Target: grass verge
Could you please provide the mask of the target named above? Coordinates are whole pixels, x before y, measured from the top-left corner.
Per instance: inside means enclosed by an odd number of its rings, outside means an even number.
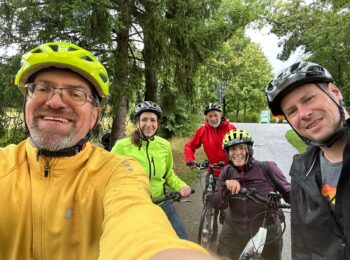
[[[302,153],[306,150],[307,146],[300,138],[295,132],[295,131],[291,129],[287,131],[286,135],[285,135],[288,142],[300,152],[298,153]]]
[[[190,185],[193,181],[197,180],[201,171],[195,170],[189,170],[189,169],[185,164],[184,153],[184,149],[185,143],[191,138],[185,137],[175,137],[168,141],[170,141],[172,148],[174,163],[174,170],[177,175],[184,181],[188,184]],[[200,162],[207,158],[206,157],[206,156],[201,146],[201,148],[196,151],[195,156],[197,161]]]

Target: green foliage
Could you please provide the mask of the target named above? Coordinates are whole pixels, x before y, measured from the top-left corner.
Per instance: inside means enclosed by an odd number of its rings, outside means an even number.
[[[184,146],[187,141],[192,137],[190,136],[186,136],[188,137],[175,137],[169,140],[171,144],[173,156],[174,166],[174,170],[177,175],[188,184],[190,184],[194,181],[198,179],[198,177],[201,172],[197,170],[192,171],[185,165],[184,156]],[[206,156],[203,149],[199,148],[196,152],[196,158],[198,162],[202,161],[207,158],[206,157]]]
[[[202,97],[205,103],[211,102],[216,99],[218,82],[224,84],[224,109],[229,118],[233,121],[255,121],[255,117],[247,116],[250,114],[259,113],[260,109],[265,109],[266,106],[264,94],[264,89],[266,85],[272,78],[272,69],[270,65],[259,47],[244,36],[243,31],[237,31],[232,39],[224,43],[221,49],[212,56],[201,68],[198,74],[198,82],[201,82],[201,86],[198,89],[197,96]]]
[[[24,1],[1,1],[0,6],[0,45],[4,47],[14,46],[22,53],[41,43],[49,41],[70,41],[90,50],[103,61],[107,67],[111,81],[108,117],[112,117],[112,128],[123,127],[127,114],[135,103],[147,97],[151,97],[165,109],[164,131],[166,136],[191,132],[197,124],[192,118],[207,103],[216,100],[216,87],[218,82],[227,79],[227,87],[236,75],[229,70],[239,68],[244,57],[240,52],[245,49],[246,44],[241,40],[230,50],[237,37],[235,33],[260,16],[267,7],[259,0],[207,0],[149,1],[119,2],[106,0],[96,1],[91,0],[55,1]],[[7,60],[2,60],[2,64],[8,69],[5,73],[0,70],[0,77],[8,77],[3,81],[6,86],[12,86],[14,76],[19,67],[19,57],[11,57]],[[235,37],[226,47],[229,52],[227,67],[224,60],[217,59],[218,65],[205,71],[201,66],[213,57],[219,55],[222,44]],[[17,104],[23,101],[19,95],[9,105],[4,102],[0,104],[3,115],[8,107],[20,108]],[[245,93],[251,93],[255,103],[258,93],[246,88]],[[244,112],[248,113],[253,105],[245,101]],[[198,77],[198,70],[211,74],[210,77]],[[234,101],[230,98],[228,106]],[[240,60],[236,61],[237,56]]]
[[[289,130],[288,130],[285,136],[289,143],[299,151],[299,153],[303,153],[306,150],[307,146],[300,138],[295,132],[295,131],[291,129]]]
[[[304,58],[322,65],[326,67],[331,73],[337,84],[342,90],[346,105],[350,105],[350,66],[349,62],[350,56],[350,41],[348,36],[350,29],[350,18],[349,5],[348,1],[338,0],[314,1],[307,4],[303,1],[285,1],[275,5],[267,19],[270,23],[272,27],[272,32],[279,36],[283,47],[283,51],[280,58],[286,61],[293,51],[300,47],[304,50]]]
[[[6,128],[10,130],[8,130],[5,132],[2,131],[0,134],[0,147],[4,147],[8,145],[9,144],[16,144],[20,142],[26,138],[26,136],[23,130],[24,129],[14,128],[10,128],[12,129]]]

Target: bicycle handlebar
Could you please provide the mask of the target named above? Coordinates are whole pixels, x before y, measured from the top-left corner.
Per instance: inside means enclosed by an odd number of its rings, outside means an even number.
[[[288,209],[290,208],[290,204],[281,202],[282,195],[280,193],[276,192],[270,192],[267,199],[262,197],[257,194],[256,193],[256,189],[252,188],[241,188],[239,194],[258,203],[262,203],[267,205],[272,208],[284,208]],[[236,194],[232,196],[237,196]]]
[[[159,204],[165,201],[170,200],[180,202],[180,200],[182,197],[180,193],[180,192],[179,192],[174,191],[170,192],[164,196],[165,197],[154,201],[153,202],[153,203],[158,204]],[[195,193],[195,190],[193,189],[191,189],[191,194]]]
[[[208,160],[204,160],[203,162],[197,163],[196,161],[195,166],[195,167],[200,170],[203,170],[209,168],[213,169],[214,168],[221,168],[226,165],[225,164],[223,161],[221,161],[217,163],[210,164]]]

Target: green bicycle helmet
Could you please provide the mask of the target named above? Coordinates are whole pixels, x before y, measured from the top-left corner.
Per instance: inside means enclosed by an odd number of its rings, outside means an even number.
[[[51,67],[63,68],[67,68],[81,75],[93,85],[99,95],[102,105],[109,92],[109,81],[107,72],[104,66],[99,62],[97,58],[88,51],[74,44],[66,42],[51,42],[40,45],[22,56],[21,67],[16,76],[15,83],[25,96],[25,85],[31,76],[35,73],[43,69]]]
[[[252,138],[248,132],[244,130],[237,129],[235,130],[231,130],[227,133],[225,135],[223,139],[222,146],[222,148],[228,151],[229,148],[234,145],[238,144],[242,144],[253,145],[254,142]]]
[[[299,62],[295,63],[284,70],[273,80],[267,85],[265,92],[268,104],[269,107],[273,115],[284,115],[280,107],[280,102],[282,98],[292,90],[301,85],[307,83],[329,83],[334,81],[330,73],[323,67],[315,63],[309,62]]]

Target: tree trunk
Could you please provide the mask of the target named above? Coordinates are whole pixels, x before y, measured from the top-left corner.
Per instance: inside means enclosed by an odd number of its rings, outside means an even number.
[[[114,94],[115,100],[111,107],[114,107],[115,111],[113,111],[113,120],[111,132],[111,141],[110,143],[112,147],[116,140],[120,139],[124,137],[127,109],[128,100],[127,95],[127,90],[129,82],[129,64],[128,45],[129,41],[130,15],[130,9],[128,0],[119,1],[120,13],[120,21],[123,25],[120,30],[117,34],[117,48],[115,56],[115,74],[116,76],[115,83],[113,91],[115,92]]]
[[[153,24],[146,19],[153,19],[151,14],[155,9],[153,3],[149,2],[145,6],[146,14],[149,14],[145,18],[143,25],[144,41],[143,58],[145,67],[145,99],[150,101],[157,102],[158,79],[157,78],[158,63],[159,55],[157,51],[158,46],[155,46],[156,44],[153,39],[154,37],[154,33],[153,28],[146,27],[149,24]]]

